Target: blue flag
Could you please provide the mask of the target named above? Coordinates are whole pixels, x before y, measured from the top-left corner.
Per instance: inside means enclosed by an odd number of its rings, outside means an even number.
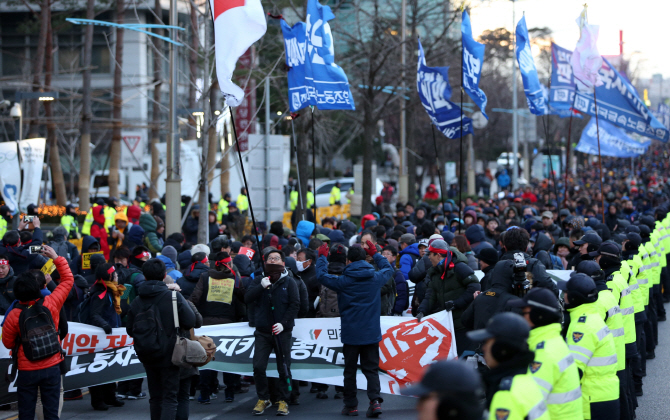
[[[653,115],[645,105],[635,89],[605,58],[600,72],[604,85],[595,88],[599,119],[607,121],[624,129],[637,134],[666,142],[668,141],[669,131]],[[581,91],[576,86],[570,62],[572,52],[552,43],[552,76],[549,107],[563,110],[573,108],[583,113],[595,116],[595,106],[593,92]]]
[[[608,122],[603,119],[599,119],[599,127],[596,126],[595,117],[591,119],[583,131],[579,142],[575,149],[577,151],[594,155],[598,155],[598,133],[600,140],[600,147],[601,155],[622,158],[636,157],[646,153],[651,141],[639,142],[630,137],[621,129]]]
[[[461,115],[463,121],[462,123],[463,133],[468,134],[472,134],[473,132],[471,119],[463,116],[460,108],[449,100],[452,94],[452,90],[448,80],[448,67],[427,67],[423,49],[419,40],[418,44],[419,54],[417,70],[417,91],[423,105],[431,120],[444,135],[451,139],[461,138]]]
[[[469,96],[478,106],[484,116],[488,119],[485,109],[487,102],[487,98],[485,94],[479,87],[479,83],[481,76],[482,66],[484,58],[485,47],[483,44],[476,42],[472,36],[472,32],[469,15],[463,10],[461,27],[462,37],[462,73],[463,87]]]
[[[323,6],[316,0],[309,0],[307,6],[307,17],[306,22],[299,22],[291,28],[282,20],[281,24],[284,37],[286,53],[286,64],[291,68],[288,79],[289,83],[289,95],[290,111],[295,112],[312,104],[323,110],[356,110],[346,74],[335,62],[333,38],[330,27],[327,22],[335,18],[329,6]]]
[[[657,111],[653,112],[654,116],[658,119],[661,124],[668,129],[670,129],[670,107],[664,103],[659,103]]]
[[[518,23],[516,29],[516,55],[520,70],[524,87],[524,92],[526,96],[529,109],[533,115],[544,115],[548,114],[547,102],[545,98],[543,87],[540,82],[538,74],[531,51],[528,30],[526,25],[525,16]]]

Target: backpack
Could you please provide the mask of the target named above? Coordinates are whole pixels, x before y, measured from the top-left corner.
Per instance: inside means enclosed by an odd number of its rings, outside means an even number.
[[[557,255],[549,253],[553,267],[553,270],[563,270],[565,269],[561,260]]]
[[[157,361],[173,351],[175,347],[169,348],[170,339],[169,332],[164,329],[159,310],[156,304],[159,301],[170,292],[166,292],[163,295],[155,299],[154,303],[146,304],[140,298],[133,303],[138,306],[138,310],[135,316],[132,332],[135,352],[142,363]]]
[[[29,361],[38,361],[52,356],[61,352],[58,330],[55,325],[51,312],[43,306],[43,299],[39,299],[35,304],[28,306],[19,303],[15,307],[22,309],[19,319],[19,324],[21,341],[19,345],[23,346],[24,354]],[[16,353],[18,356],[18,344]]]
[[[64,241],[60,241],[56,242],[51,242],[50,246],[51,246],[58,255],[64,257],[69,262],[67,263],[71,262],[71,256],[69,250],[68,243],[70,242]]]
[[[77,306],[74,316],[73,314],[73,319],[80,323],[85,324],[89,324],[90,312],[90,304],[92,297],[92,293],[91,295],[90,290],[87,290],[81,303]]]

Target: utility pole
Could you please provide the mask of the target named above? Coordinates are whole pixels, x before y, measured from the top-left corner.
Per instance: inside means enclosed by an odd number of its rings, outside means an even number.
[[[408,181],[407,158],[406,135],[406,105],[404,97],[406,89],[405,74],[406,59],[405,54],[406,16],[406,0],[402,0],[401,29],[401,66],[402,70],[401,77],[401,93],[400,102],[401,106],[400,125],[400,160],[398,189],[399,193],[398,202],[403,203],[408,202]]]
[[[513,156],[512,163],[513,161],[512,184],[514,189],[518,188],[518,178],[519,174],[518,169],[518,151],[519,147],[518,140],[518,118],[517,109],[518,105],[517,98],[517,82],[516,63],[516,59],[513,60],[512,85],[513,111],[513,150],[512,152]],[[514,52],[513,57],[516,57],[516,50],[515,29],[513,29],[512,37],[511,41],[514,47]],[[513,4],[513,28],[516,28],[515,9],[515,0],[511,0]],[[508,157],[508,164],[509,162],[509,155]]]
[[[167,162],[166,197],[166,236],[177,232],[181,232],[181,183],[179,157],[179,151],[180,145],[177,124],[177,52],[175,44],[170,43],[169,48],[169,76],[170,80],[169,103],[169,133],[167,141]],[[178,26],[177,0],[170,0],[169,20],[172,27]],[[171,37],[174,42],[177,38],[177,29],[171,28]],[[202,209],[203,214],[207,215],[207,209]]]

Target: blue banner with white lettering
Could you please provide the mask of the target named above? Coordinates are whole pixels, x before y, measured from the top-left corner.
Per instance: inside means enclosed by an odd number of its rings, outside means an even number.
[[[605,120],[624,129],[637,134],[666,142],[668,141],[669,131],[653,115],[645,105],[633,86],[605,59],[600,72],[604,85],[595,88],[599,120]],[[552,43],[552,75],[550,95],[550,107],[558,109],[568,109],[572,108],[589,115],[595,116],[595,105],[593,92],[579,91],[575,83],[570,60],[572,52]]]
[[[544,94],[544,90],[539,80],[539,76],[534,62],[530,46],[530,41],[525,16],[518,22],[516,29],[516,55],[520,70],[524,87],[524,91],[530,112],[535,115],[546,115],[548,112],[547,102]]]
[[[307,6],[307,17],[306,22],[299,22],[291,28],[282,20],[281,24],[284,37],[286,53],[286,64],[291,68],[288,79],[289,83],[289,95],[290,111],[295,112],[309,105],[315,105],[321,110],[356,110],[346,74],[335,62],[333,37],[328,22],[335,18],[329,6],[323,6],[316,0],[309,0]]]
[[[645,153],[651,142],[651,139],[644,142],[638,142],[626,134],[621,128],[617,127],[601,118],[597,127],[595,117],[591,119],[583,131],[579,142],[575,148],[576,151],[594,155],[598,155],[598,134],[600,139],[600,149],[601,155],[606,156],[621,158],[637,157]]]
[[[670,129],[670,106],[664,103],[659,103],[657,111],[653,112],[654,116],[658,119],[661,124],[668,129]]]
[[[482,66],[484,58],[485,46],[475,41],[472,35],[471,25],[469,16],[467,12],[463,10],[461,27],[462,37],[462,72],[463,88],[469,96],[477,105],[480,109],[483,115],[488,119],[485,109],[487,102],[487,98],[485,94],[479,87],[479,83],[481,76]]]
[[[461,137],[461,117],[463,131],[466,135],[473,133],[472,122],[470,118],[463,116],[460,108],[449,100],[452,94],[452,89],[448,80],[448,67],[427,67],[424,53],[420,40],[418,44],[419,53],[417,71],[417,90],[422,103],[432,122],[446,137],[453,139]]]

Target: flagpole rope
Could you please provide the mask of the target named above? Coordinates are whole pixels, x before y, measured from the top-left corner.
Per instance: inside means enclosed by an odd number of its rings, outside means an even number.
[[[443,182],[440,169],[440,163],[437,145],[436,140],[435,130],[435,126],[431,121],[432,134],[434,145],[436,161],[436,164],[441,193],[440,195],[442,207],[442,212],[444,215],[445,207],[444,202],[444,198],[446,191],[444,188]],[[445,219],[445,227],[448,223]]]

